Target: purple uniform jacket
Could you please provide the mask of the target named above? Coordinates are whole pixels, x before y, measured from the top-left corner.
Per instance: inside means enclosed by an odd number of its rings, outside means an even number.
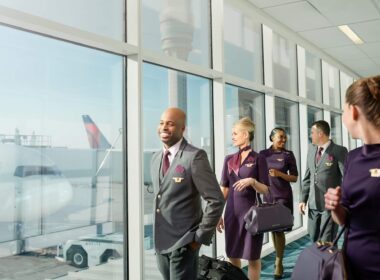
[[[268,169],[276,169],[286,174],[298,176],[298,171],[297,169],[296,160],[292,151],[284,150],[280,150],[276,151],[270,148],[264,150],[259,153],[267,159]],[[286,205],[292,210],[293,208],[293,199],[291,186],[289,182],[279,177],[273,177],[269,176],[270,186],[270,195],[265,196],[265,201],[270,202],[278,201],[282,201]]]
[[[345,248],[350,269],[354,279],[380,279],[380,224],[379,220],[380,216],[380,143],[373,145],[365,145],[350,152],[347,158],[342,186],[342,204],[348,211],[348,218],[347,222],[348,228],[348,233],[345,242]]]

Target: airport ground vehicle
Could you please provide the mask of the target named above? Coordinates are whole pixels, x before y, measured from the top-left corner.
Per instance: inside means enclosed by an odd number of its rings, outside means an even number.
[[[89,237],[85,237],[77,240],[68,240],[64,245],[58,245],[57,252],[57,258],[58,260],[71,262],[72,265],[79,268],[83,268],[88,266],[92,266],[100,264],[106,262],[111,258],[120,258],[123,254],[123,234],[119,233],[114,233],[106,235],[98,235]]]

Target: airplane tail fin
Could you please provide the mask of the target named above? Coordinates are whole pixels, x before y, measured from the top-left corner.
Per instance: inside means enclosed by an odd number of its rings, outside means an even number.
[[[97,126],[93,121],[89,115],[82,115],[82,117],[87,134],[89,143],[91,148],[94,149],[107,149],[111,148],[111,144],[110,144],[102,133]]]

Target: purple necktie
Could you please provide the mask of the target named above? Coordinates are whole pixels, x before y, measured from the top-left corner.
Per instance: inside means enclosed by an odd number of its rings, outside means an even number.
[[[316,163],[318,164],[320,160],[322,155],[323,147],[320,147],[319,146],[318,151],[316,155]]]
[[[163,157],[162,170],[163,175],[164,177],[167,172],[169,168],[170,164],[169,158],[170,152],[169,150],[166,150]]]

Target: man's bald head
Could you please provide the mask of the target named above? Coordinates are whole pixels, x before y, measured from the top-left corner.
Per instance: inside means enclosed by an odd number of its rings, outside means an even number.
[[[173,107],[165,110],[162,115],[160,121],[158,128],[158,133],[161,140],[164,144],[166,148],[170,147],[177,143],[183,136],[185,128],[186,119],[186,115],[184,111],[178,108]]]
[[[163,112],[163,115],[166,114],[177,120],[178,123],[184,126],[185,126],[186,120],[186,113],[181,109],[176,107],[172,107],[170,108],[169,108]]]

